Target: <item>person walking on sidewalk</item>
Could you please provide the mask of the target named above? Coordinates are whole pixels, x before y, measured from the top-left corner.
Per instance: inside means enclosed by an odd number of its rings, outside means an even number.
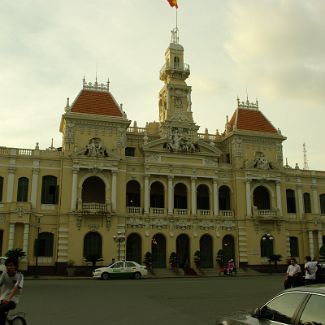
[[[18,260],[9,257],[5,262],[6,267],[6,271],[3,272],[0,278],[0,325],[6,325],[6,316],[9,310],[16,308],[17,305],[22,292],[24,278],[22,273],[18,272]]]
[[[305,285],[316,283],[316,273],[318,269],[318,262],[316,261],[312,261],[311,256],[307,256],[305,257],[306,261],[305,266],[304,265],[305,271]]]

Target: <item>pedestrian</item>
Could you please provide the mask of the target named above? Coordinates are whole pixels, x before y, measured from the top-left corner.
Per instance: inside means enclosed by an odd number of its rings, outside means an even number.
[[[232,259],[230,259],[227,264],[226,269],[226,274],[228,275],[232,275],[234,271],[235,267],[234,260]]]
[[[285,288],[287,288],[296,287],[300,285],[301,277],[301,268],[299,264],[298,265],[295,258],[291,258],[290,263],[290,264],[287,269],[286,275]],[[287,285],[286,283],[287,281]]]
[[[313,284],[316,283],[316,273],[318,269],[318,262],[316,261],[312,261],[311,256],[305,256],[306,262],[304,266],[305,272],[305,285]]]
[[[6,321],[6,316],[9,310],[16,308],[20,298],[23,286],[23,274],[18,271],[18,262],[16,259],[8,257],[5,262],[6,270],[2,274],[0,278],[0,325],[5,325]]]

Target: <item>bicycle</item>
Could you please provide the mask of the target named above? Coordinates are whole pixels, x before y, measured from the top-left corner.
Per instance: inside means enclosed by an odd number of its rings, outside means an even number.
[[[25,319],[25,313],[21,312],[16,312],[16,313],[8,315],[8,312],[7,315],[6,320],[6,324],[11,325],[27,325],[27,323]]]

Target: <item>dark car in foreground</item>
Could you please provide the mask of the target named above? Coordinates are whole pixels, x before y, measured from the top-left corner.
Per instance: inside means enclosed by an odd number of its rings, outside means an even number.
[[[279,325],[283,324],[298,325],[325,325],[325,284],[318,284],[316,285],[304,286],[285,290],[277,295],[260,307],[255,309],[251,314],[245,313],[238,313],[234,315],[217,320],[216,325],[242,325],[246,324],[257,325],[261,324],[266,325]]]

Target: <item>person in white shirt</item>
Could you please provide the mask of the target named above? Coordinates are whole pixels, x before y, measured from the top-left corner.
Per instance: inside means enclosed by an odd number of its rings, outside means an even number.
[[[18,261],[12,258],[8,258],[5,262],[6,267],[6,271],[1,274],[0,281],[0,325],[6,324],[6,316],[9,310],[14,309],[18,303],[20,298],[23,286],[23,274],[18,271]]]
[[[287,269],[287,274],[288,286],[289,288],[294,287],[296,287],[300,285],[301,269],[300,265],[298,264],[297,263],[295,258],[293,258],[290,260],[290,264]]]
[[[305,285],[316,283],[316,273],[318,269],[318,262],[316,261],[312,261],[312,260],[310,256],[306,256],[305,258],[306,260],[305,267],[304,265],[305,273]]]

